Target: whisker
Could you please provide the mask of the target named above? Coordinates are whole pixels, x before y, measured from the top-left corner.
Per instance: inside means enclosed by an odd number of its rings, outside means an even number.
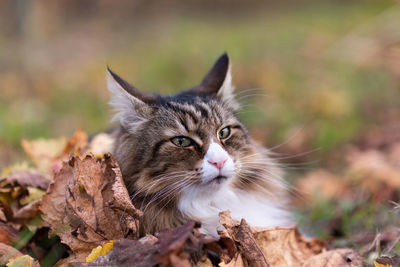
[[[301,125],[303,126],[299,126],[301,127],[285,141],[268,149],[272,151],[283,146],[287,144],[295,138],[300,132],[304,130],[305,126],[306,125]]]
[[[148,202],[143,211],[144,212],[153,202],[163,198],[164,195],[171,193],[182,187],[184,185],[189,181],[191,181],[186,179],[187,180],[180,180],[175,182],[175,183],[168,185],[154,195],[152,199]],[[186,177],[189,178],[191,177]]]
[[[163,205],[155,215],[154,217],[157,217],[160,213],[170,202],[173,198],[173,196],[171,196],[169,200]],[[181,192],[187,188],[194,184],[195,183],[188,183],[182,187],[181,188],[180,192]]]

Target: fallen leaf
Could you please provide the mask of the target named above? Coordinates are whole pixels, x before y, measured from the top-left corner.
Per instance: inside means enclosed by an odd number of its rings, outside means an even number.
[[[78,128],[75,132],[73,136],[69,138],[65,146],[63,151],[62,156],[68,156],[72,154],[73,156],[77,156],[83,153],[86,149],[88,145],[88,137],[86,133],[80,128]]]
[[[377,267],[396,267],[400,266],[400,257],[398,256],[389,257],[385,256],[382,256],[374,260],[374,266]]]
[[[22,205],[26,205],[35,201],[40,200],[42,196],[46,193],[45,191],[34,187],[28,187],[27,190],[28,190],[28,194],[25,196],[19,199],[19,203]]]
[[[196,264],[197,267],[212,267],[214,266],[212,262],[208,257],[204,256],[203,256],[201,260],[198,262]]]
[[[239,251],[243,256],[249,264],[251,266],[269,266],[269,262],[265,256],[261,248],[256,241],[250,228],[244,219],[242,219],[239,225],[234,221],[230,217],[230,212],[220,212],[221,221],[220,221],[227,231],[228,235],[234,240],[237,245]]]
[[[2,169],[2,171],[0,177],[4,177],[9,175],[14,172],[18,171],[25,170],[29,169],[29,165],[28,162],[24,161],[24,162],[17,163],[10,166],[8,166]]]
[[[361,257],[359,253],[351,249],[336,249],[334,250],[326,251],[320,254],[310,257],[301,267],[333,267],[340,266],[347,267],[345,266],[352,267],[359,267],[364,266],[364,261],[362,257]]]
[[[349,159],[350,165],[347,172],[347,176],[350,181],[358,185],[372,194],[376,202],[381,202],[386,199],[391,198],[392,194],[400,190],[400,167],[390,161],[388,155],[385,154],[377,150],[367,150],[369,151],[355,152]]]
[[[107,242],[101,246],[99,246],[93,249],[91,253],[86,257],[86,262],[91,262],[98,258],[99,256],[103,256],[109,253],[109,251],[113,248],[113,244],[115,241],[116,240],[112,240],[108,242]]]
[[[51,181],[44,173],[37,170],[28,169],[24,170],[15,171],[0,180],[0,201],[2,206],[1,210],[3,221],[5,221],[4,217],[11,222],[17,223],[26,226],[30,223],[31,219],[35,218],[39,213],[38,206],[39,208],[39,201],[44,194]]]
[[[56,139],[39,139],[30,141],[22,139],[21,143],[23,148],[25,152],[28,156],[40,170],[44,171],[47,173],[51,173],[52,169],[51,166],[54,159],[58,157],[62,154],[67,143],[66,137],[61,137]]]
[[[195,222],[189,222],[184,225],[171,229],[167,229],[157,235],[158,237],[156,238],[149,235],[137,240],[131,240],[123,239],[115,241],[113,248],[110,253],[102,257],[98,257],[95,261],[88,263],[88,266],[110,265],[115,266],[172,266],[179,267],[192,266],[189,253],[193,252],[200,253],[202,250],[203,244],[199,238],[197,238],[194,232]]]
[[[24,256],[20,256],[13,258],[12,257],[6,265],[8,267],[40,267],[39,263],[30,256],[28,255],[22,255]]]
[[[17,210],[13,213],[13,218],[19,220],[29,220],[33,218],[39,214],[39,210],[40,200],[38,199],[21,208]]]
[[[18,232],[15,228],[8,224],[6,224],[2,222],[0,222],[0,243],[11,244],[15,241],[17,240],[17,236]]]
[[[236,245],[246,264],[253,266],[300,266],[312,257],[319,254],[324,251],[325,247],[324,242],[311,238],[306,238],[299,233],[296,227],[272,227],[264,228],[248,226],[243,218],[240,223],[231,219],[229,210],[220,213],[221,218],[220,222],[224,226],[225,230],[218,233],[224,237],[228,235],[234,240]],[[333,258],[332,261],[328,261],[329,264],[333,263]],[[224,264],[229,264],[229,262],[224,262]]]
[[[97,159],[90,154],[84,158],[72,157],[68,162],[64,162],[61,171],[54,177],[54,182],[50,185],[47,193],[42,199],[41,209],[43,213],[43,220],[50,226],[52,235],[59,235],[62,242],[68,245],[74,253],[72,259],[83,262],[92,249],[107,241],[122,238],[138,238],[138,219],[142,213],[134,207],[130,200],[127,190],[123,183],[122,177],[116,161],[108,154],[102,159]]]
[[[7,218],[4,212],[4,207],[0,207],[0,220],[4,222],[8,221],[7,220]]]
[[[351,190],[348,182],[341,177],[333,174],[325,170],[319,169],[321,170],[315,170],[308,173],[304,176],[297,179],[294,186],[304,199],[305,200],[310,200],[315,199],[315,197],[326,199],[335,199],[339,196],[344,197],[349,197]],[[308,202],[301,201],[302,204],[308,204]]]
[[[23,254],[14,248],[6,244],[2,243],[0,243],[0,266],[4,266],[4,264],[8,262],[9,259],[16,257],[23,256]]]
[[[110,135],[105,133],[101,133],[94,136],[89,145],[89,149],[88,150],[96,156],[97,156],[112,152],[113,150],[114,138]]]
[[[62,165],[62,161],[66,160],[71,156],[69,155],[77,156],[86,152],[88,145],[88,138],[86,133],[82,129],[78,128],[75,132],[74,135],[67,140],[64,136],[56,139],[40,139],[28,141],[23,139],[21,142],[23,148],[25,152],[38,168],[46,173],[51,174],[54,172],[58,172]]]
[[[51,180],[48,176],[41,172],[37,170],[34,170],[31,169],[27,170],[23,170],[15,171],[11,173],[1,180],[5,181],[1,183],[2,187],[6,185],[4,183],[10,184],[11,186],[15,186],[19,185],[23,186],[27,186],[44,189],[45,190],[47,189],[51,181]]]
[[[236,254],[238,255],[234,258],[227,264],[224,262],[219,263],[219,265],[217,266],[224,267],[244,267],[246,266],[242,258],[241,254]]]

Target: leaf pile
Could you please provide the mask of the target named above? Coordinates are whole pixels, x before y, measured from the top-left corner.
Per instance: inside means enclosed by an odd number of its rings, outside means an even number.
[[[278,227],[260,228],[249,226],[243,218],[240,222],[232,220],[228,211],[222,212],[220,222],[224,230],[219,231],[220,239],[216,240],[199,232],[200,225],[195,222],[188,222],[184,225],[173,229],[167,229],[160,233],[139,238],[140,219],[142,212],[134,207],[122,179],[121,173],[117,163],[110,154],[92,155],[93,149],[104,152],[110,143],[108,139],[97,139],[96,146],[89,142],[85,133],[78,130],[72,138],[63,142],[53,142],[49,145],[42,141],[25,141],[25,149],[38,168],[10,168],[6,177],[1,180],[0,234],[0,256],[3,263],[9,261],[9,265],[27,262],[32,265],[38,264],[37,260],[27,255],[34,255],[42,264],[44,259],[38,251],[35,238],[40,231],[61,237],[60,241],[54,240],[52,245],[61,242],[67,246],[62,259],[58,258],[58,265],[68,264],[76,266],[98,266],[102,265],[123,266],[301,266],[363,266],[364,260],[358,252],[347,248],[333,249],[320,240],[303,236],[295,227],[289,228]],[[32,229],[31,240],[21,244],[18,240],[22,228]],[[56,153],[46,154],[46,150],[55,147],[55,143],[59,145]],[[54,172],[54,177],[50,176],[50,172]]]

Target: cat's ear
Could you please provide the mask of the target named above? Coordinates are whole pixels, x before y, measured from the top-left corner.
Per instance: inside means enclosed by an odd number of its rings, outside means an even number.
[[[220,97],[225,101],[229,102],[231,105],[236,107],[237,105],[233,95],[234,87],[232,83],[231,66],[228,55],[225,53],[219,57],[205,77],[202,81],[200,85],[196,87],[196,91],[203,94],[216,95]]]
[[[140,91],[117,75],[107,66],[107,79],[108,89],[112,95],[109,103],[113,108],[115,112],[114,120],[119,120],[121,125],[128,130],[132,130],[145,120],[152,111],[151,104],[156,101],[155,95],[143,92]]]

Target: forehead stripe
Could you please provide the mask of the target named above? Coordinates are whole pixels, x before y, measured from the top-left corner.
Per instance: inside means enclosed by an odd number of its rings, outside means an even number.
[[[184,127],[187,132],[189,132],[189,129],[185,121],[182,117],[179,116],[179,120],[180,124]]]
[[[189,115],[192,119],[195,124],[199,123],[198,122],[198,117],[193,111],[191,107],[187,107],[181,104],[173,102],[169,103],[173,110],[174,111],[178,113],[180,113],[184,115]]]
[[[201,114],[201,116],[205,118],[209,118],[210,116],[209,112],[210,114],[210,112],[199,103],[195,103],[194,106]],[[203,105],[206,106],[208,109],[207,105]]]
[[[192,110],[188,109],[184,109],[184,111],[183,112],[191,117],[191,118],[196,125],[198,122],[198,116],[196,116],[196,115]]]

